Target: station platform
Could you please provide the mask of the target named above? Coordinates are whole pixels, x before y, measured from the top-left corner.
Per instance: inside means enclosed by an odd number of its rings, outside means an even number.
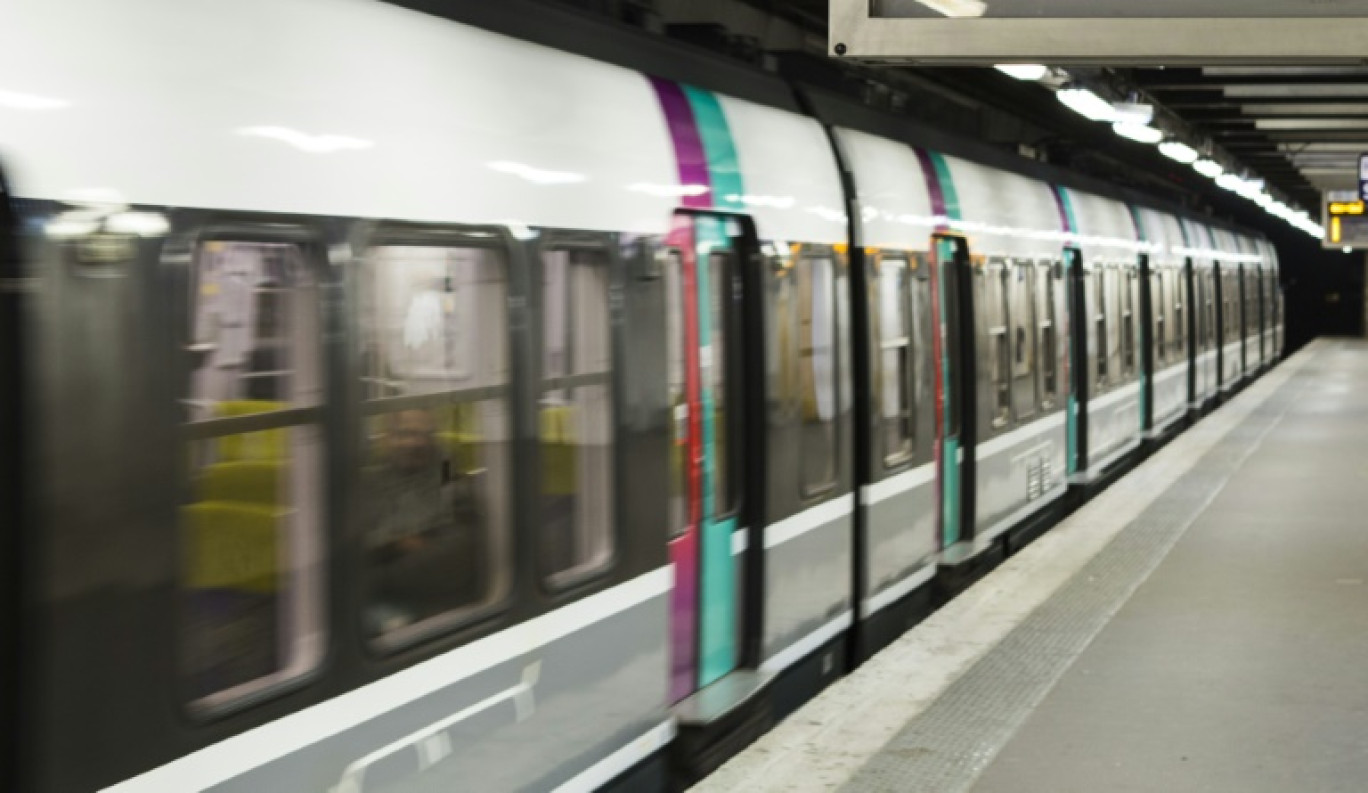
[[[860,791],[1014,793],[1025,791],[1361,791],[1368,788],[1368,350],[1368,341],[1320,340],[1297,353],[1177,438],[1104,492],[695,787],[696,791]]]

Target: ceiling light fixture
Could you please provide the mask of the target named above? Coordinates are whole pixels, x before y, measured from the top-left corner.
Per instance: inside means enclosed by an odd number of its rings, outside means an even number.
[[[1002,73],[1019,80],[1026,81],[1037,81],[1043,79],[1049,72],[1049,67],[1039,64],[999,64],[994,67]]]
[[[1234,173],[1225,173],[1216,178],[1217,185],[1223,189],[1233,192],[1239,191],[1244,184],[1244,180]]]
[[[1148,144],[1156,144],[1163,140],[1164,135],[1162,131],[1146,125],[1129,122],[1118,122],[1113,125],[1114,132],[1121,136],[1137,142]]]
[[[1193,166],[1196,171],[1204,176],[1214,179],[1220,177],[1224,172],[1224,168],[1218,163],[1213,160],[1204,158],[1197,161]]]
[[[1107,101],[1089,89],[1074,87],[1059,90],[1056,95],[1060,102],[1075,112],[1093,121],[1116,121],[1116,112],[1111,103]]]
[[[1177,140],[1169,140],[1160,144],[1159,149],[1164,156],[1184,164],[1193,164],[1199,159],[1200,155],[1198,151],[1192,147]]]

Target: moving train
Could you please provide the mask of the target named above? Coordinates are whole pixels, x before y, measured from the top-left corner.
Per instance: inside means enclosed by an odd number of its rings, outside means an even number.
[[[441,791],[659,789],[701,773],[909,626],[947,576],[992,563],[1045,528],[1060,510],[1279,359],[1283,326],[1276,251],[1259,236],[1060,170],[948,138],[823,93],[750,72],[728,91],[592,59],[374,0],[17,1],[0,27],[0,345],[0,789],[40,793],[349,793]]]

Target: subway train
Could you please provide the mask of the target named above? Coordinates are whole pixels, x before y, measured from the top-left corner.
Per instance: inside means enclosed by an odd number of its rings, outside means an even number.
[[[0,556],[0,788],[28,793],[414,793],[434,791],[661,789],[692,779],[905,630],[951,580],[988,566],[1045,529],[1060,513],[1280,359],[1284,334],[1276,252],[1260,236],[1073,173],[965,142],[765,73],[688,81],[688,58],[642,71],[374,0],[126,0],[16,0],[0,26]]]

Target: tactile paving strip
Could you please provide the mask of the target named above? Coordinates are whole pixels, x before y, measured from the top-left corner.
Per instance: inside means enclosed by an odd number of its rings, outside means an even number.
[[[1291,378],[1219,441],[1192,471],[1166,490],[1070,581],[1002,640],[921,714],[910,722],[840,789],[854,793],[955,793],[968,790],[1024,721],[1089,644],[1155,568],[1297,398],[1304,380]]]

